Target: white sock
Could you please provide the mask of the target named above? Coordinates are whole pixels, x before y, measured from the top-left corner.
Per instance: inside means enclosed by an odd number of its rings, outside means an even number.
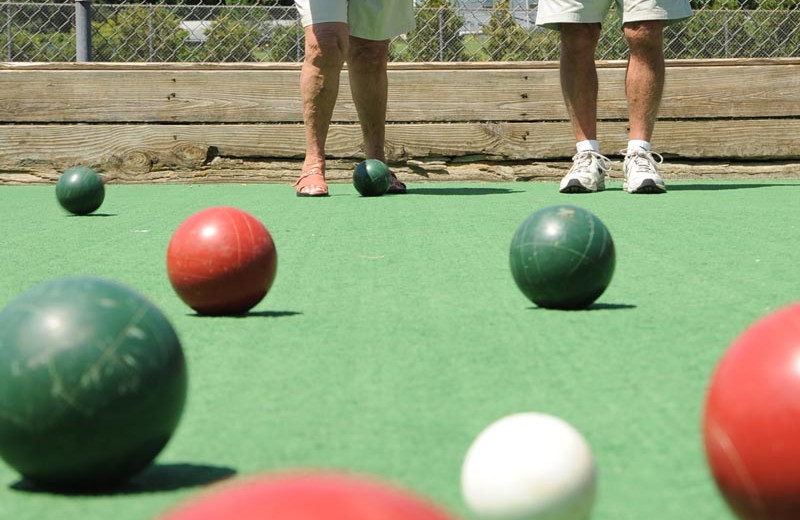
[[[578,153],[586,152],[589,151],[593,151],[599,153],[599,142],[596,140],[586,140],[577,142],[576,146]]]
[[[651,149],[651,145],[650,142],[642,140],[629,140],[627,150],[628,152],[632,152],[638,150],[642,150],[648,153]]]

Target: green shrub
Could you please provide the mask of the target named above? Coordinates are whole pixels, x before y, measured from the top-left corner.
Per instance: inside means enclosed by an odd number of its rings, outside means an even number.
[[[294,62],[302,60],[304,53],[304,43],[303,28],[298,24],[294,23],[290,25],[276,25],[268,33],[266,48],[266,52],[263,60],[277,62]]]
[[[103,22],[93,22],[92,58],[96,61],[127,61],[131,62],[152,61],[159,62],[176,61],[186,53],[184,40],[188,36],[187,32],[179,28],[180,20],[170,9],[156,6],[137,6],[120,10],[114,17],[108,18]]]
[[[390,49],[392,61],[443,61],[447,62],[462,61],[466,60],[466,55],[461,31],[464,26],[464,19],[458,14],[449,0],[426,0],[417,6],[416,15],[416,27],[408,36],[402,55],[397,54],[400,46]]]
[[[210,29],[206,34],[207,38],[203,45],[202,60],[210,62],[239,62],[256,61],[255,52],[260,49],[259,45],[261,37],[261,31],[258,24],[252,22],[244,15],[234,13],[227,16],[223,16],[212,23]]]

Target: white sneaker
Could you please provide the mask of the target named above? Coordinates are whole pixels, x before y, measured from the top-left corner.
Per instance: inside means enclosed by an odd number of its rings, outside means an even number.
[[[605,156],[593,151],[588,151],[584,152],[579,152],[572,157],[573,165],[561,181],[560,188],[560,193],[587,193],[601,191],[605,190],[605,172],[609,170],[610,166],[609,161]]]
[[[658,172],[658,165],[663,162],[663,157],[657,153],[642,150],[630,151],[625,150],[621,152],[625,155],[623,166],[624,179],[623,189],[633,194],[658,194],[667,192],[664,182]]]

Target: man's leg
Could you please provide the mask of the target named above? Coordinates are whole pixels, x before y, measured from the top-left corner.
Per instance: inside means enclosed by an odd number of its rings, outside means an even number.
[[[630,53],[626,76],[626,93],[629,109],[630,131],[630,139],[647,141],[651,140],[663,92],[665,72],[663,45],[663,23],[659,21],[627,22],[623,29]]]
[[[601,191],[605,189],[604,175],[608,168],[608,160],[600,154],[597,139],[597,112],[598,80],[594,57],[600,33],[601,25],[596,23],[561,23],[559,27],[561,35],[561,52],[560,71],[561,87],[566,106],[570,116],[577,145],[577,153],[573,158],[573,165],[562,180],[559,189],[562,193],[584,193]]]
[[[663,92],[665,72],[663,45],[663,22],[657,20],[624,23],[623,29],[630,53],[625,81],[629,115],[630,137],[623,166],[625,179],[623,187],[631,193],[664,193],[666,189],[664,182],[657,171],[661,156],[651,153],[650,144]],[[653,155],[659,158],[657,162]]]
[[[560,74],[562,92],[572,123],[576,141],[597,140],[596,124],[598,81],[594,58],[601,28],[599,24],[563,23],[560,25],[561,41]]]
[[[325,163],[325,145],[332,116],[338,95],[340,74],[346,56],[349,36],[347,24],[336,22],[309,25],[305,29],[305,56],[302,66],[300,84],[305,127],[306,153],[302,171],[306,173],[315,168],[319,169],[319,173],[324,173]]]

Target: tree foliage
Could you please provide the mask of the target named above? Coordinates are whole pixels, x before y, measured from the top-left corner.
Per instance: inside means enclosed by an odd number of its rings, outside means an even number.
[[[488,23],[482,27],[482,32],[485,36],[484,49],[487,53],[490,60],[495,61],[516,61],[532,59],[536,50],[532,33],[519,25],[512,14],[509,0],[500,0],[493,5]]]
[[[92,22],[93,42],[93,60],[104,61],[110,60],[135,62],[140,61],[176,61],[181,57],[184,41],[188,35],[187,31],[181,30],[179,25],[181,21],[170,9],[163,7],[136,6],[120,10],[115,17],[109,18],[102,22]]]
[[[425,0],[417,5],[415,29],[408,36],[406,52],[408,56],[407,61],[412,58],[416,61],[462,61],[466,58],[463,40],[461,33],[464,23],[463,17],[459,16],[450,0]],[[394,55],[392,59],[398,59]]]

